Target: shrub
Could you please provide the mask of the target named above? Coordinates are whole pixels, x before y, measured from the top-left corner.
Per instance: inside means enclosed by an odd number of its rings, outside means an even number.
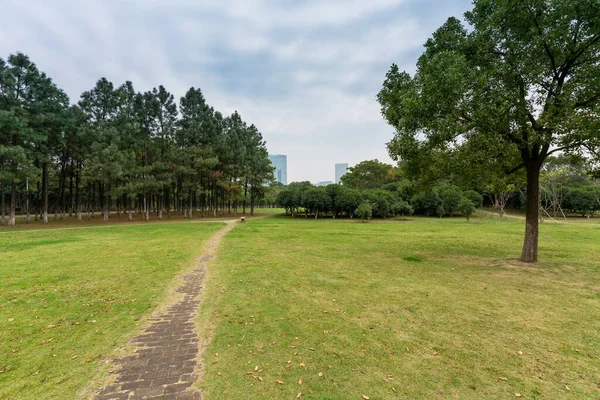
[[[458,205],[458,209],[466,218],[468,223],[470,219],[470,216],[474,214],[476,210],[476,208],[473,203],[469,198],[465,197],[463,197],[459,203]]]
[[[372,215],[373,209],[372,205],[367,201],[365,201],[357,207],[354,213],[357,217],[361,218],[362,221],[365,222],[370,219],[371,219]]]
[[[475,208],[481,207],[483,203],[483,197],[481,194],[474,190],[468,190],[463,193],[463,194],[467,199],[471,201]]]

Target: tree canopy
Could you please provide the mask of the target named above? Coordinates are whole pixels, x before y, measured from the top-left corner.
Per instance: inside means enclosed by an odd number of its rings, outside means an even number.
[[[375,189],[381,187],[386,183],[390,183],[396,180],[398,176],[397,169],[390,165],[385,163],[381,163],[376,159],[363,161],[354,166],[349,168],[347,173],[341,177],[341,183],[347,187],[357,189]]]

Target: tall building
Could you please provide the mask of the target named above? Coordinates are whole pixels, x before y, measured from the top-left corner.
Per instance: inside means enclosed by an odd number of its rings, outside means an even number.
[[[346,163],[337,163],[339,164],[335,164],[335,183],[339,185],[342,176],[346,174],[348,170],[348,164]]]
[[[277,182],[287,185],[287,155],[273,154],[275,155],[269,155],[269,159],[272,165],[275,169],[274,174]]]

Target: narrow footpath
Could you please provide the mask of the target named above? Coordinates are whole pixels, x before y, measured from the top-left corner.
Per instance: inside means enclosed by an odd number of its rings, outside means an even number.
[[[95,400],[122,399],[203,399],[202,393],[190,388],[198,378],[196,369],[199,361],[199,340],[195,322],[200,302],[198,298],[202,291],[207,262],[215,258],[216,250],[223,236],[235,226],[235,221],[224,221],[228,225],[219,231],[207,242],[203,254],[195,268],[183,277],[183,284],[176,289],[176,293],[180,293],[184,295],[177,303],[170,305],[164,313],[152,316],[150,325],[139,335],[130,340],[134,353],[113,361],[121,367],[115,372],[116,378],[114,383],[107,386],[96,395]]]

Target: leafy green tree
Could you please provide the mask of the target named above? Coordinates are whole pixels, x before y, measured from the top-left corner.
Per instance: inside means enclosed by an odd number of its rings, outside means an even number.
[[[352,218],[356,209],[362,202],[362,197],[361,192],[357,189],[350,189],[346,188],[337,193],[335,206],[348,217]]]
[[[365,201],[358,206],[354,212],[354,214],[362,220],[362,222],[366,222],[370,219],[371,219],[373,212],[373,208],[371,204],[367,201]]]
[[[483,203],[483,195],[478,192],[474,190],[467,190],[463,192],[463,196],[469,200],[470,200],[474,207],[477,208],[481,207]]]
[[[467,222],[469,222],[471,215],[475,214],[476,209],[473,203],[469,198],[465,197],[462,197],[457,207],[458,211],[460,211],[467,220]]]
[[[452,218],[453,212],[457,209],[460,202],[463,197],[462,191],[457,186],[447,184],[437,188],[440,198],[442,202],[442,206],[445,214],[449,214]]]
[[[331,206],[331,200],[329,196],[325,187],[314,187],[307,190],[303,193],[302,200],[302,206],[309,212],[315,214],[315,219],[318,218],[319,212],[327,213]]]
[[[388,146],[392,156],[404,159],[415,154],[429,154],[433,149],[445,153],[464,146],[470,146],[491,160],[496,160],[509,172],[525,167],[527,177],[526,228],[521,260],[534,263],[538,257],[539,185],[540,170],[547,157],[556,152],[576,152],[584,148],[600,148],[599,124],[600,98],[600,64],[597,57],[600,52],[600,3],[591,1],[543,0],[539,1],[475,0],[473,10],[464,14],[469,27],[464,27],[458,19],[452,17],[428,39],[413,78],[393,65],[389,71],[378,97],[384,117],[396,128],[396,136]],[[470,156],[465,152],[462,157],[471,161]]]
[[[389,164],[382,163],[377,160],[368,160],[360,163],[353,167],[350,167],[348,171],[341,179],[342,184],[348,188],[361,189],[376,189],[381,187],[385,184],[397,180],[397,170]]]
[[[401,215],[404,220],[405,215],[409,215],[413,214],[414,211],[410,204],[406,201],[401,199],[392,205],[391,210],[392,214],[396,216],[397,215]]]
[[[416,213],[423,214],[429,216],[438,215],[440,208],[442,211],[442,216],[445,212],[445,211],[442,205],[442,201],[438,195],[437,191],[431,190],[422,191],[415,194],[411,200],[411,203]]]

